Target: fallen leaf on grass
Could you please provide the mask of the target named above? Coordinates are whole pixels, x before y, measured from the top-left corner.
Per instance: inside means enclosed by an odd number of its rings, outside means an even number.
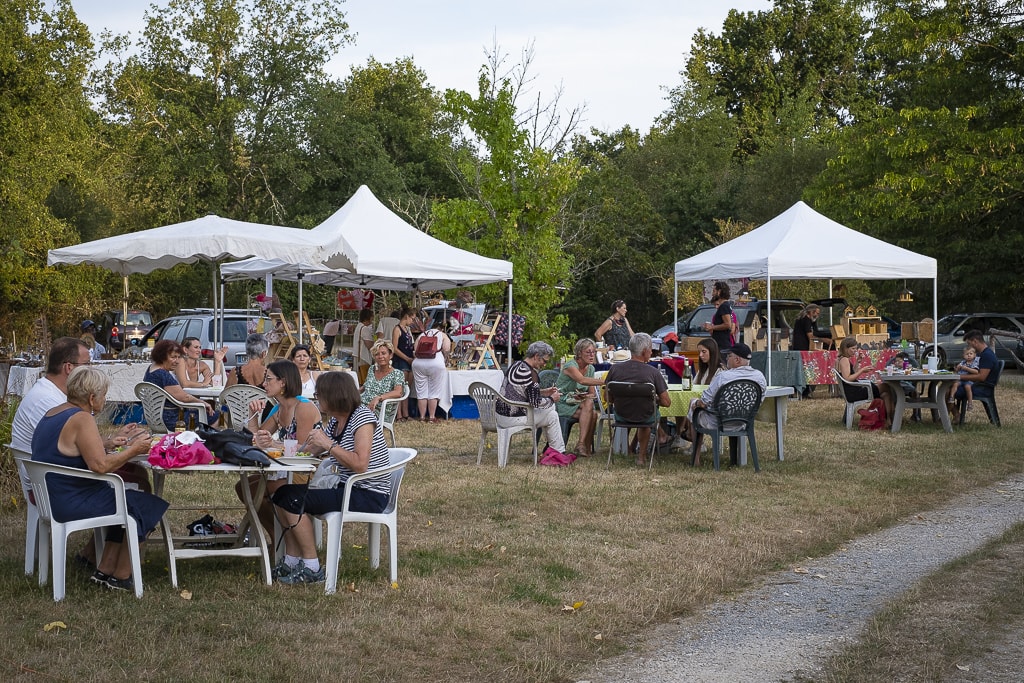
[[[819,573],[814,575],[814,578],[825,579],[826,577],[822,574]]]
[[[801,574],[808,574],[810,573],[808,569],[803,567],[795,567],[793,570],[794,573]]]
[[[66,629],[68,628],[65,622],[61,621],[55,621],[47,624],[43,626],[44,632],[48,632],[52,631],[56,629]]]
[[[345,587],[348,592],[354,593],[358,593],[359,591],[354,582],[349,582]]]
[[[356,549],[361,549],[364,547],[360,545],[353,544],[352,547]]]
[[[574,612],[582,608],[586,603],[585,601],[577,601],[570,605],[564,605],[561,611],[566,612]]]
[[[393,590],[397,590],[399,589],[399,585],[397,581],[395,581],[391,583],[391,587]]]
[[[432,521],[428,520],[426,524],[428,527],[433,525]]]
[[[793,533],[800,534],[806,533],[801,529],[795,529]]]
[[[190,590],[184,589],[179,594],[182,599],[187,600],[191,600],[193,596],[192,592]]]
[[[499,552],[501,553],[505,553],[507,549],[507,547],[505,546],[501,546]]]
[[[599,641],[603,640],[602,634],[599,633],[595,635],[593,639]]]
[[[968,672],[970,671],[970,667],[957,664],[956,667],[961,671]]]

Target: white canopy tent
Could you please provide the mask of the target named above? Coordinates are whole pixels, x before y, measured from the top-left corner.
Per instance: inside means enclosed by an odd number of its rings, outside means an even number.
[[[342,253],[325,252],[311,237],[311,231],[240,221],[209,215],[198,219],[115,236],[48,251],[48,265],[69,264],[93,264],[123,275],[125,282],[125,310],[128,296],[127,275],[134,273],[148,273],[183,263],[207,262],[216,263],[226,260],[258,256],[299,262],[332,256],[332,262],[350,265],[343,253],[347,246],[341,236],[333,243]],[[213,271],[213,305],[217,309],[217,273]]]
[[[294,261],[281,257],[268,260],[255,258],[222,265],[221,272],[226,279],[245,277],[256,278],[268,275],[289,280],[299,280],[300,309],[302,282],[398,291],[452,289],[508,281],[508,311],[512,310],[512,262],[484,257],[438,240],[408,223],[381,203],[366,185],[362,185],[341,208],[307,234],[326,256],[320,261],[301,259]]]
[[[933,283],[933,319],[937,321],[937,260],[887,243],[844,226],[818,213],[801,201],[783,213],[752,231],[698,255],[675,263],[675,322],[678,329],[678,282],[683,281],[735,278],[763,279],[767,281],[768,319],[771,320],[771,284],[773,279],[931,279]],[[771,356],[769,352],[767,370],[771,376]]]

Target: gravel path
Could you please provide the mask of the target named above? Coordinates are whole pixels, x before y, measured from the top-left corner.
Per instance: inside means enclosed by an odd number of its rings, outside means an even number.
[[[938,509],[915,515],[884,531],[853,540],[833,555],[808,561],[802,568],[769,575],[762,585],[730,600],[712,605],[699,614],[653,630],[643,651],[600,662],[585,680],[592,683],[703,682],[789,681],[796,674],[816,674],[828,657],[855,640],[870,617],[892,599],[947,562],[972,551],[1024,519],[1024,473],[959,498]]]

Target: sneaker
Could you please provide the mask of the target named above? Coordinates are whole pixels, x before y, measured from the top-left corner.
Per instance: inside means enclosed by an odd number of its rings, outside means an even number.
[[[129,591],[133,590],[134,586],[132,578],[119,579],[98,570],[92,574],[90,578],[93,582],[106,587],[112,590],[120,590]]]
[[[326,577],[325,568],[322,564],[318,571],[314,572],[308,568],[304,563],[297,568],[292,568],[287,575],[280,577],[277,581],[289,585],[305,583],[315,583],[324,582]]]
[[[273,566],[271,573],[272,579],[278,579],[287,576],[295,570],[298,566],[293,567],[286,564],[284,560],[281,560],[274,568]]]

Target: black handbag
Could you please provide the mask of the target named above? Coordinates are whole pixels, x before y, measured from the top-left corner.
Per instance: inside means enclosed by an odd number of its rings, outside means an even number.
[[[247,428],[240,431],[224,429],[201,428],[195,431],[202,438],[206,445],[223,463],[244,466],[267,467],[273,463],[265,452],[253,445],[253,435]]]

